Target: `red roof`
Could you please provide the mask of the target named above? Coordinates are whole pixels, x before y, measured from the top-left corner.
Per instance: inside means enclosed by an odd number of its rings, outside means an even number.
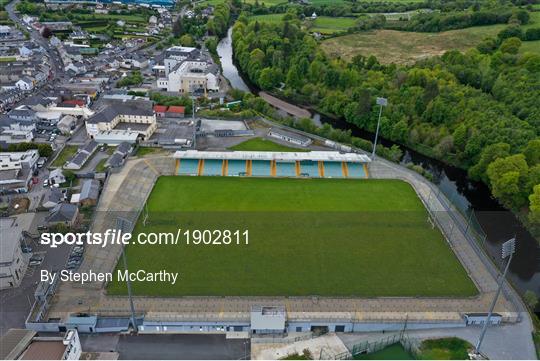
[[[172,113],[182,113],[182,115],[185,111],[185,107],[183,106],[169,106],[167,112]]]
[[[154,112],[157,113],[163,113],[167,111],[167,106],[163,105],[155,105],[153,108]]]
[[[76,105],[81,107],[85,105],[85,102],[83,100],[77,99],[73,99],[71,100],[67,100],[63,101],[63,103],[68,104]]]

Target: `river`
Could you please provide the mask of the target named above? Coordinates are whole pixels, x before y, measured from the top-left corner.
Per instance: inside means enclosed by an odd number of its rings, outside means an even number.
[[[464,170],[450,166],[434,159],[427,157],[400,145],[404,152],[403,163],[412,162],[416,164],[420,164],[434,175],[434,182],[460,210],[464,214],[468,215],[472,212],[473,216],[478,220],[479,225],[487,235],[486,249],[494,261],[501,265],[500,255],[501,243],[514,236],[517,240],[516,253],[511,264],[509,277],[518,290],[522,293],[529,289],[540,296],[540,248],[537,242],[523,226],[512,212],[506,210],[493,199],[488,188],[485,184],[470,180]],[[233,54],[231,34],[233,29],[230,28],[226,37],[220,41],[217,50],[222,63],[223,74],[229,81],[232,87],[240,90],[256,92],[242,77],[233,61]],[[314,118],[323,123],[329,123],[336,128],[345,129],[351,129],[353,135],[367,139],[373,139],[373,134],[342,120],[331,119],[315,113]],[[395,143],[383,138],[379,138],[381,143],[389,147]]]

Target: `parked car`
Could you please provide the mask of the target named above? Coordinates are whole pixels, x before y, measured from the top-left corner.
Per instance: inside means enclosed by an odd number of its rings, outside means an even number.
[[[43,257],[39,256],[33,256],[30,258],[29,265],[32,266],[36,266],[40,265],[43,261]]]
[[[21,245],[21,249],[23,253],[32,253],[33,250],[32,247],[28,246]]]
[[[37,227],[37,230],[41,230],[44,231],[48,230],[48,226],[44,225],[41,225]]]
[[[45,179],[43,182],[43,187],[48,187],[49,183],[48,179]]]

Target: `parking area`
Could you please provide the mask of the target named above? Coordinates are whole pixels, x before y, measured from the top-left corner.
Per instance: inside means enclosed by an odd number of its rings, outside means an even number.
[[[248,339],[227,339],[224,334],[203,335],[193,334],[141,334],[139,335],[80,335],[82,350],[86,352],[119,352],[119,359],[190,359],[194,360],[217,359],[249,359],[250,351],[250,344]]]
[[[55,248],[49,248],[48,246],[40,245],[38,241],[27,238],[22,246],[31,247],[33,252],[27,256],[29,257],[33,256],[44,259],[40,265],[33,266],[29,266],[20,286],[16,288],[0,290],[0,337],[11,328],[24,328],[24,323],[27,316],[34,301],[34,292],[40,279],[40,272],[43,268],[54,272],[64,267],[70,251],[71,246],[65,245]],[[44,219],[48,213],[46,212],[39,212],[35,214],[29,233],[38,235],[37,226],[44,223]]]

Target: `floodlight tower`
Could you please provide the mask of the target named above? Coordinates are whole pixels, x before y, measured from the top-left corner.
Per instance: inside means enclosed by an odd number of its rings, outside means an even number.
[[[372,160],[374,160],[376,153],[376,149],[380,124],[382,113],[383,107],[386,107],[388,103],[387,98],[377,97],[376,100],[376,104],[380,105],[380,109],[378,119],[375,136],[373,147],[372,156]]]
[[[506,275],[510,265],[513,255],[515,252],[515,245],[516,241],[515,237],[503,243],[502,246],[501,255],[503,260],[508,258],[508,260],[502,275],[500,275],[498,283],[498,288],[490,307],[487,317],[484,324],[478,341],[475,348],[475,354],[479,355],[482,343],[488,327],[490,322],[491,317],[498,298],[504,283]]]
[[[132,326],[136,334],[138,331],[138,329],[136,321],[135,312],[132,293],[130,277],[129,279],[129,275],[126,279],[127,284],[128,296],[130,304],[131,320]],[[116,228],[123,232],[130,232],[132,228],[133,223],[132,222],[121,217],[117,217],[116,222]],[[125,246],[122,246],[122,255],[124,268],[127,274],[128,273],[127,260],[125,253]]]

